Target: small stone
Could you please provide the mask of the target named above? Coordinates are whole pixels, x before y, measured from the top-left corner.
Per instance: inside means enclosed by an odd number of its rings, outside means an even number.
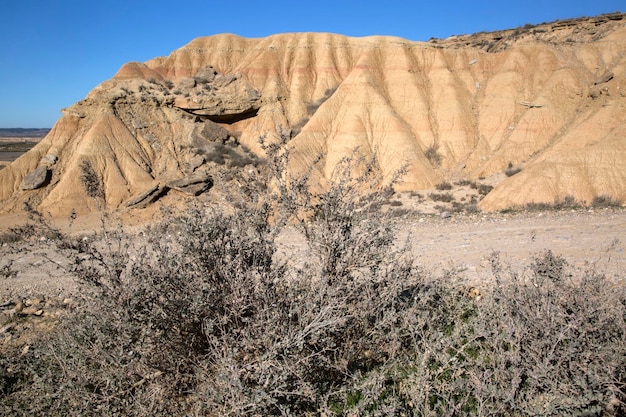
[[[446,218],[450,218],[451,216],[450,212],[446,211],[444,211],[440,213],[440,217],[446,219]]]
[[[42,300],[38,298],[30,298],[26,300],[25,299],[24,304],[27,306],[31,306],[38,305],[42,303]]]
[[[43,310],[35,306],[31,306],[29,307],[25,307],[25,308],[21,310],[21,314],[24,315],[32,315],[39,316],[43,314]]]
[[[53,165],[57,162],[58,158],[59,157],[53,154],[47,154],[46,156],[41,159],[40,163],[44,165],[51,166]]]

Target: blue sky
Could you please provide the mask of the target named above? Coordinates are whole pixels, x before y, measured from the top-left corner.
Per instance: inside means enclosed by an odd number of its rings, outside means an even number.
[[[391,35],[418,41],[436,37],[503,29],[573,17],[589,16],[618,11],[626,11],[624,0],[588,0],[462,1],[458,0],[438,1],[327,1],[246,1],[212,1],[112,0],[96,2],[84,0],[6,0],[0,10],[0,127],[51,127],[60,116],[59,110],[81,99],[99,83],[113,76],[125,62],[147,60],[157,56],[166,55],[197,37],[227,32],[249,37],[262,37],[277,33],[310,31],[339,33],[350,36]]]

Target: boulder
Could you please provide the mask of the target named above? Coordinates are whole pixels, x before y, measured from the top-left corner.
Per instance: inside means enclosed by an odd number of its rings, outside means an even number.
[[[193,79],[177,82],[182,92],[187,94],[177,95],[173,100],[173,105],[192,114],[198,116],[203,116],[208,119],[221,123],[232,123],[255,115],[261,105],[261,93],[251,85],[247,79],[240,74],[219,74],[211,67],[206,67]]]
[[[36,169],[25,176],[20,186],[20,190],[33,190],[41,187],[47,184],[50,176],[50,172],[47,167],[41,166]]]

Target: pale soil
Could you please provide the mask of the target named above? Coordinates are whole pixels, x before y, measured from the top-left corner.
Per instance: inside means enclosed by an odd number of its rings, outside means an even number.
[[[531,263],[534,256],[547,250],[564,257],[572,267],[586,269],[593,267],[620,280],[626,279],[622,274],[626,269],[626,210],[600,209],[593,211],[579,210],[568,212],[553,212],[494,214],[479,213],[470,215],[454,214],[449,218],[442,218],[438,215],[409,216],[397,221],[398,241],[408,241],[417,264],[439,275],[450,272],[476,286],[488,286],[492,277],[489,260],[493,252],[499,252],[499,259],[520,272]],[[284,254],[307,251],[304,239],[293,233],[281,237]]]
[[[622,275],[626,267],[626,211],[602,210],[595,211],[553,212],[532,213],[519,215],[486,215],[478,214],[469,218],[431,219],[409,223],[407,228],[415,255],[420,263],[427,267],[441,271],[457,269],[469,279],[481,281],[489,275],[490,266],[487,258],[495,251],[500,252],[500,259],[517,269],[521,269],[529,265],[536,254],[549,249],[555,254],[563,256],[572,267],[585,269],[593,267],[612,275]]]
[[[600,209],[593,211],[582,210],[561,212],[498,214],[453,214],[449,219],[436,215],[421,215],[413,214],[393,220],[400,242],[408,239],[415,261],[427,271],[432,271],[438,276],[450,275],[465,282],[468,288],[477,287],[481,291],[488,291],[494,279],[490,270],[489,256],[495,251],[500,252],[500,259],[522,273],[532,261],[533,256],[547,249],[565,258],[572,267],[586,269],[593,268],[612,277],[620,288],[626,285],[624,273],[626,266],[626,210]],[[72,304],[72,295],[79,291],[79,286],[67,269],[71,261],[53,242],[41,237],[34,237],[26,241],[0,245],[0,346],[7,343],[25,343],[31,330],[48,327],[44,323],[53,323],[60,312]],[[307,247],[303,237],[291,227],[279,237],[279,256],[283,256],[300,265],[306,257]],[[97,224],[96,219],[82,219],[78,218],[71,233],[82,235],[76,225],[83,227],[85,236],[92,236]],[[19,223],[20,217],[0,219],[5,226],[0,232],[5,231],[7,225]],[[21,314],[15,307],[21,302],[28,313]],[[130,233],[136,233],[140,227],[135,225],[125,229]],[[6,275],[6,266],[16,273]],[[33,308],[32,300],[39,303]]]
[[[511,213],[507,214],[454,214],[449,218],[442,218],[437,215],[412,215],[395,220],[399,241],[409,240],[412,252],[418,264],[425,268],[441,272],[455,270],[473,281],[489,274],[489,257],[495,251],[500,252],[500,259],[514,267],[527,266],[535,255],[547,249],[566,258],[569,264],[578,268],[588,268],[593,265],[611,275],[622,274],[626,269],[626,210],[600,209],[593,211],[579,210],[568,212]],[[17,276],[10,278],[0,277],[0,305],[15,294],[56,296],[61,297],[69,296],[76,288],[74,280],[64,269],[68,264],[67,257],[57,249],[55,244],[41,238],[15,244],[4,244],[0,246],[0,268],[10,263]],[[296,262],[307,250],[303,237],[292,228],[279,237],[280,252]],[[133,226],[127,230],[137,231],[138,226]],[[88,230],[85,235],[92,235],[94,230]],[[82,234],[75,228],[72,233]]]

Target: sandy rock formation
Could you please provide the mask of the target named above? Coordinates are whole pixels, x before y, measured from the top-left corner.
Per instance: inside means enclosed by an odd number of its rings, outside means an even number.
[[[61,214],[75,210],[79,212],[96,209],[95,202],[88,198],[81,183],[81,164],[87,160],[103,183],[105,201],[108,208],[127,207],[144,207],[171,190],[187,195],[196,195],[210,188],[212,180],[207,171],[212,151],[229,143],[233,153],[243,152],[230,132],[211,120],[227,121],[240,120],[255,114],[260,106],[260,94],[239,74],[227,76],[217,73],[208,66],[201,71],[215,73],[211,80],[204,77],[182,77],[174,84],[143,64],[133,63],[124,66],[114,78],[98,86],[83,100],[64,110],[64,114],[47,137],[31,150],[2,171],[0,193],[4,211],[20,210],[23,202],[27,201],[43,210]]]
[[[398,190],[428,189],[440,182],[500,175],[510,165],[521,167],[521,172],[500,182],[479,205],[486,211],[534,202],[552,202],[568,195],[585,202],[601,194],[626,201],[626,20],[622,13],[604,16],[543,24],[498,32],[459,36],[423,43],[390,37],[353,38],[323,33],[282,34],[259,39],[247,39],[229,34],[196,39],[166,57],[124,65],[116,76],[95,88],[86,98],[68,109],[43,142],[0,172],[0,200],[5,210],[16,210],[24,200],[56,212],[88,206],[80,182],[81,160],[89,160],[103,182],[108,207],[145,206],[166,193],[181,192],[180,181],[202,178],[206,181],[189,192],[193,194],[210,188],[212,165],[235,159],[247,149],[262,157],[259,138],[286,142],[291,151],[291,169],[298,173],[314,168],[313,182],[332,177],[337,162],[345,157],[376,156],[381,176],[389,181],[402,166],[407,172],[396,186]],[[33,190],[20,190],[21,181],[49,154],[56,156],[47,185]]]

